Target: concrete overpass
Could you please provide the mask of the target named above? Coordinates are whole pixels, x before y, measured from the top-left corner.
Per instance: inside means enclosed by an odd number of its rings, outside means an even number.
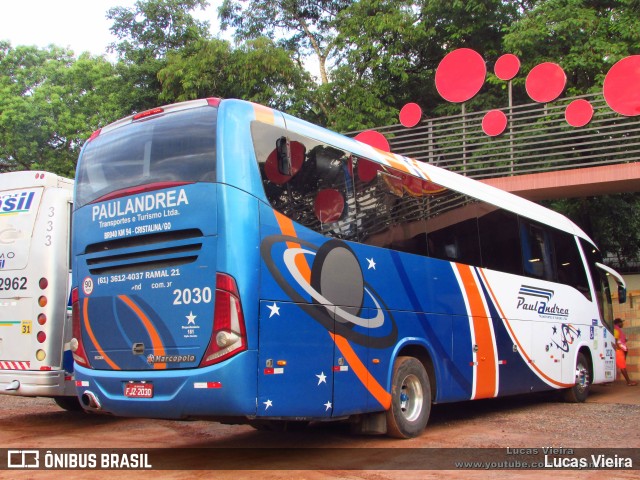
[[[619,164],[536,173],[487,179],[480,181],[534,201],[579,197],[605,195],[619,193],[640,191],[640,162]]]

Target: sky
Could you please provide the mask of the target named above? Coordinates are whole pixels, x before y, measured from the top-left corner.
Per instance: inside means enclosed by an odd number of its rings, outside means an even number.
[[[135,0],[0,0],[0,40],[9,40],[12,46],[23,45],[35,45],[39,47],[45,47],[51,44],[71,48],[76,56],[85,51],[95,55],[106,54],[106,46],[117,39],[109,32],[112,22],[106,18],[106,13],[109,8],[120,6],[130,8],[135,4]],[[208,1],[212,5],[205,11],[198,10],[192,13],[197,19],[209,21],[212,32],[215,36],[219,31],[217,16],[217,7],[219,0]]]

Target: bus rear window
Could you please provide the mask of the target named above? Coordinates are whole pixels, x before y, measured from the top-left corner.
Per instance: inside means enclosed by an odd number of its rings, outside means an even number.
[[[216,127],[217,109],[208,106],[175,112],[127,124],[112,131],[100,135],[86,145],[80,157],[77,178],[76,209],[111,193],[128,188],[163,182],[215,182],[216,148]]]

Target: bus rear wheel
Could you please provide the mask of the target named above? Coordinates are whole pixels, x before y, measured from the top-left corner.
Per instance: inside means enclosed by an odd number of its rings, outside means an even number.
[[[591,380],[591,376],[588,362],[586,356],[582,353],[578,353],[575,369],[575,385],[572,387],[564,390],[564,401],[571,403],[582,403],[587,399],[589,392]]]
[[[387,424],[387,434],[396,438],[411,438],[420,435],[426,427],[429,418],[431,407],[431,389],[428,375],[422,363],[414,357],[398,357],[395,362],[392,383],[392,391],[391,408],[386,412]]]

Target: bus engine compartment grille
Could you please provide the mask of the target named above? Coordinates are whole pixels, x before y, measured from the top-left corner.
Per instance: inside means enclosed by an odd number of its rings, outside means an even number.
[[[202,232],[198,229],[190,229],[163,233],[144,235],[107,241],[89,245],[85,248],[86,260],[90,273],[96,275],[122,273],[144,270],[151,270],[174,267],[190,263],[196,261],[202,248],[203,242]]]

